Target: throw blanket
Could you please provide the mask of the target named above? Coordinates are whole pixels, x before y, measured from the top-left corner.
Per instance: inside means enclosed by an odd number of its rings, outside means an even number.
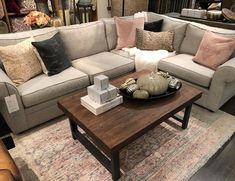
[[[134,18],[138,18],[143,17],[145,18],[145,22],[148,22],[148,19],[147,12],[141,11],[143,12],[139,12],[134,14]]]
[[[158,63],[161,59],[176,55],[175,54],[175,52],[168,52],[167,50],[163,50],[149,51],[137,49],[136,47],[132,48],[125,48],[121,49],[129,53],[130,56],[135,56],[135,65],[136,71],[140,71],[144,69],[147,69],[151,71],[157,71],[158,69]]]

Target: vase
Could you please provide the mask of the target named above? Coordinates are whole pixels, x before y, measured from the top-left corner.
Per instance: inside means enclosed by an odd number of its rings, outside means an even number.
[[[51,26],[58,27],[63,25],[63,22],[61,18],[59,17],[52,17],[50,23]]]
[[[47,27],[50,27],[47,25],[41,26],[35,25],[31,25],[31,29],[33,30],[40,29]]]

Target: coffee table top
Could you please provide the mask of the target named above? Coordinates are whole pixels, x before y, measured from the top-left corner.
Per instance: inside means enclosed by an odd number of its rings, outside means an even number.
[[[80,97],[85,96],[87,93],[86,89],[81,90],[76,95],[69,96],[58,102],[59,107],[65,114],[67,116],[84,130],[92,140],[94,142],[105,152],[109,154],[111,150],[120,149],[122,148],[155,126],[166,120],[173,115],[180,111],[188,105],[200,98],[202,93],[197,89],[183,83],[181,90],[174,95],[167,98],[152,101],[130,100],[124,99],[123,104],[120,105],[106,112],[96,116],[81,105]],[[146,71],[141,71],[111,80],[111,84],[118,87],[129,77],[137,78],[142,74],[146,73]]]

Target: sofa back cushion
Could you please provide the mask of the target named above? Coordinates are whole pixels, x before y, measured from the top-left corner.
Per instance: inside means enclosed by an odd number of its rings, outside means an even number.
[[[32,37],[33,35],[34,40],[37,41],[42,41],[52,38],[57,32],[58,34],[58,29],[54,27],[49,27],[51,28],[46,28],[35,30],[29,32]]]
[[[35,37],[33,38],[37,41],[41,41],[50,38],[58,32],[58,30],[54,27],[49,27],[51,28],[46,28],[30,31],[21,32],[15,33],[4,34],[0,34],[0,46],[4,46],[13,45],[21,42],[31,37]],[[0,61],[0,68],[4,68],[3,67],[1,60]]]
[[[178,52],[181,44],[184,38],[186,29],[188,24],[188,22],[186,21],[180,20],[166,16],[167,15],[162,15],[150,12],[148,12],[148,22],[151,22],[163,19],[162,30],[163,31],[173,31],[174,33],[174,38],[173,45],[174,49]]]
[[[101,20],[103,21],[105,28],[105,30],[107,41],[108,46],[109,50],[112,50],[116,48],[117,42],[117,32],[116,25],[113,18],[105,18]]]
[[[51,27],[49,28],[45,28],[36,30],[21,32],[5,34],[0,34],[0,46],[4,46],[13,45],[23,41],[31,37],[35,37],[33,38],[37,41],[41,41],[49,38],[56,34],[58,31],[55,27]]]
[[[115,18],[103,18],[102,20],[104,24],[105,28],[105,32],[108,46],[109,50],[112,50],[116,48],[117,44],[117,38],[118,40],[117,33],[116,25],[114,19]],[[133,19],[133,16],[127,16],[125,17],[121,17],[124,19]]]
[[[185,53],[189,54],[194,55],[196,54],[202,40],[204,34],[207,30],[215,33],[222,36],[227,37],[235,37],[235,31],[233,30],[224,29],[220,28],[212,27],[206,25],[195,23],[190,23],[187,28],[185,37],[181,45],[180,49],[180,53]]]
[[[60,27],[58,28],[62,39],[64,43],[65,47],[65,48],[70,59],[73,60],[91,55],[105,51],[108,51],[108,47],[105,35],[105,31],[103,22],[101,21],[98,21],[94,22],[82,24],[69,26]]]

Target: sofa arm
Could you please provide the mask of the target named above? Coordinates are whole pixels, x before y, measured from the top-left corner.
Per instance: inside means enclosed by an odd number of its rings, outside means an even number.
[[[209,90],[210,93],[208,95],[207,102],[209,109],[213,111],[217,111],[220,107],[232,97],[235,95],[235,58],[233,58],[231,59],[222,65],[215,71]]]
[[[4,71],[0,68],[0,82],[1,86],[0,89],[1,87],[0,96],[2,98],[8,96],[9,96],[9,95],[10,90],[12,95],[13,94],[19,95],[18,91],[16,87],[9,77],[8,77]]]
[[[216,71],[214,77],[217,78],[218,78],[227,83],[229,83],[235,81],[235,57],[231,59],[220,66],[219,67]]]
[[[20,127],[24,127],[26,124],[24,111],[24,107],[21,100],[21,97],[16,87],[9,77],[8,77],[4,71],[0,68],[0,112],[4,118],[6,122],[10,128],[13,132],[14,133],[19,133]],[[12,113],[9,113],[4,98],[7,96],[13,95],[15,93],[20,110]]]

